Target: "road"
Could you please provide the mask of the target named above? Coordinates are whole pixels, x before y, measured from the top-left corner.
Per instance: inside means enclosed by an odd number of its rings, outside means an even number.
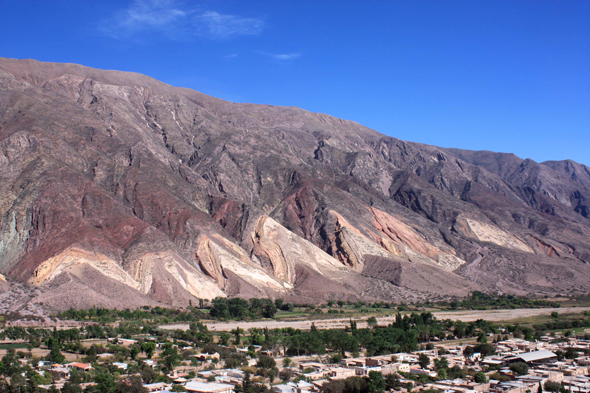
[[[471,310],[455,311],[433,312],[437,319],[445,319],[460,320],[466,322],[475,321],[479,319],[484,319],[493,322],[505,321],[519,318],[523,318],[541,315],[549,315],[551,312],[566,313],[589,311],[590,307],[564,307],[561,308],[519,309],[499,310]],[[324,329],[343,328],[351,322],[348,318],[340,318],[342,319],[308,320],[297,320],[293,321],[269,320],[246,322],[218,322],[206,324],[209,330],[218,331],[229,331],[239,327],[246,330],[253,328],[262,328],[266,327],[270,329],[290,327],[303,330],[310,329],[312,321],[318,329]],[[189,328],[189,324],[172,324],[168,325],[162,325],[161,328],[171,330],[179,329],[186,330]],[[386,316],[382,317],[377,317],[378,324],[385,325],[394,321],[395,316]],[[358,327],[365,327],[367,323],[363,322],[370,316],[355,318]]]

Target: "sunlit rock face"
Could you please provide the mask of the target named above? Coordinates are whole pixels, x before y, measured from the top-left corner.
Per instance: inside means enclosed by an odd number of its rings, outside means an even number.
[[[98,70],[75,65],[0,59],[0,291],[7,291],[11,280],[36,289],[36,300],[49,308],[90,307],[132,307],[147,304],[184,305],[220,296],[277,297],[305,303],[330,299],[406,301],[464,295],[474,290],[521,294],[554,294],[587,292],[590,288],[590,169],[572,161],[538,163],[508,154],[447,149],[397,140],[352,122],[295,108],[225,102],[188,89],[176,88],[138,74]]]

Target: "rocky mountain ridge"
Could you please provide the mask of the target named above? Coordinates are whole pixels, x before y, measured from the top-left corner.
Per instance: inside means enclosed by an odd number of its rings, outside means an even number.
[[[384,299],[400,301],[464,295],[473,290],[521,294],[588,293],[590,280],[590,209],[590,168],[572,161],[536,162],[507,154],[442,148],[398,140],[349,121],[300,109],[225,102],[188,89],[172,87],[140,74],[99,70],[71,64],[42,63],[32,60],[0,59],[0,272],[10,280],[39,289],[34,301],[56,309],[93,306],[126,307],[145,304],[185,305],[194,299],[221,296],[276,296],[301,302],[335,299]]]

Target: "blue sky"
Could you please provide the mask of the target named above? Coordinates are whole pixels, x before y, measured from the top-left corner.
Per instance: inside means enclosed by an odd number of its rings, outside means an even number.
[[[98,68],[140,72],[176,86],[188,87],[230,101],[292,106],[353,120],[393,137],[446,147],[507,152],[538,161],[569,158],[590,165],[590,1],[495,0],[329,1],[256,1],[222,0],[200,1],[158,0],[112,1],[71,0],[0,0],[0,56],[77,63]]]

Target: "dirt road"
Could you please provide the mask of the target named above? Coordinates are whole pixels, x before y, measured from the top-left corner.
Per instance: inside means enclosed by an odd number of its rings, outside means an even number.
[[[559,313],[567,313],[589,311],[590,307],[566,307],[562,308],[522,309],[496,310],[488,310],[476,311],[472,310],[462,311],[455,311],[435,312],[434,315],[439,319],[445,319],[460,320],[466,322],[475,321],[479,319],[483,319],[494,322],[503,321],[541,315],[547,315],[555,311]],[[340,319],[331,319],[310,321],[310,320],[285,321],[273,320],[246,322],[225,322],[207,323],[208,329],[216,331],[229,331],[238,327],[247,330],[251,328],[262,328],[266,327],[270,329],[291,327],[297,329],[310,329],[312,321],[318,329],[325,329],[342,328],[351,322],[347,317]],[[172,330],[178,329],[185,330],[189,328],[189,324],[172,324],[168,325],[162,325],[161,328]],[[382,325],[388,324],[394,321],[395,316],[387,316],[385,317],[377,317],[378,323]],[[358,327],[365,327],[367,317],[355,318]]]

